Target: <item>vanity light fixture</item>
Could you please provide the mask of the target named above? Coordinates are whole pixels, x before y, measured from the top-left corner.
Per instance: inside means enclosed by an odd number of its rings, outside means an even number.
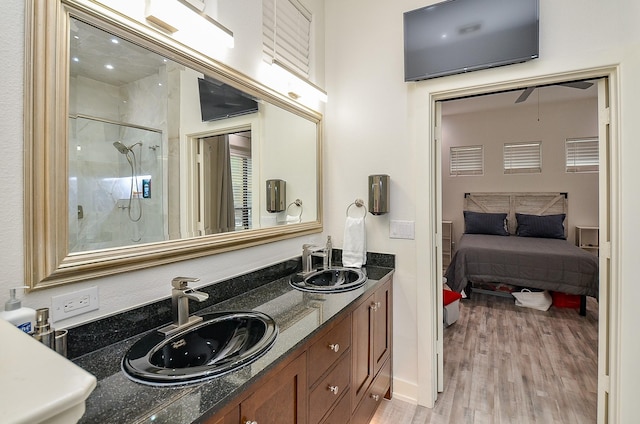
[[[274,60],[271,66],[274,78],[277,80],[277,84],[284,87],[284,92],[290,97],[295,100],[301,98],[309,99],[314,99],[327,103],[327,93],[316,85],[307,80],[302,78],[294,72],[278,61]]]
[[[234,48],[234,42],[233,33],[210,16],[204,10],[204,2],[202,8],[198,7],[201,2],[190,0],[148,0],[145,13],[146,20],[172,34],[187,31],[201,38],[205,38],[210,42],[219,42],[230,48]]]

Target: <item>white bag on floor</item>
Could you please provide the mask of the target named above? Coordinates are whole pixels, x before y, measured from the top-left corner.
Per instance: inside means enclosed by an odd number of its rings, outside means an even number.
[[[519,292],[512,292],[512,295],[516,298],[515,302],[516,306],[526,307],[534,309],[543,311],[547,311],[550,307],[552,303],[552,298],[548,291],[534,292],[528,289],[523,289]]]

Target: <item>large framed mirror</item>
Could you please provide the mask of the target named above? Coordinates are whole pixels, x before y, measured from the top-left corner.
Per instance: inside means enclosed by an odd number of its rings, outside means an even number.
[[[322,231],[321,164],[322,116],[234,70],[184,46],[158,30],[128,18],[88,0],[31,0],[27,1],[25,105],[25,283],[35,289],[204,256]],[[268,185],[277,180],[279,207],[267,206]]]

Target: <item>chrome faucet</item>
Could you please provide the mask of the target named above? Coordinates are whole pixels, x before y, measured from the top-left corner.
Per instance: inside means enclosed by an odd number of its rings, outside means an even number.
[[[310,272],[313,270],[312,263],[312,256],[318,256],[323,257],[323,261],[326,256],[324,252],[321,252],[324,248],[320,246],[308,244],[303,244],[302,259],[302,273],[305,274]]]
[[[188,282],[198,282],[199,278],[183,277],[175,277],[172,281],[172,307],[173,323],[158,330],[161,333],[168,336],[189,327],[202,321],[202,317],[198,316],[189,316],[189,299],[201,302],[209,298],[207,293],[197,291],[188,287]]]
[[[332,247],[331,236],[328,236],[327,242],[325,247],[315,245],[307,244],[303,244],[302,261],[302,273],[305,274],[313,271],[312,261],[312,257],[323,257],[323,269],[329,269],[331,265],[332,257]]]

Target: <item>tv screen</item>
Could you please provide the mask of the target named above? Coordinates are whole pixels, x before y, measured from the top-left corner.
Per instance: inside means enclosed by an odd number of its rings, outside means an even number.
[[[539,51],[539,0],[450,0],[404,13],[404,55],[405,81],[416,81],[527,61],[538,57]]]
[[[258,104],[254,99],[245,93],[221,82],[208,78],[198,78],[201,113],[203,122],[213,121],[255,112],[258,110]]]

